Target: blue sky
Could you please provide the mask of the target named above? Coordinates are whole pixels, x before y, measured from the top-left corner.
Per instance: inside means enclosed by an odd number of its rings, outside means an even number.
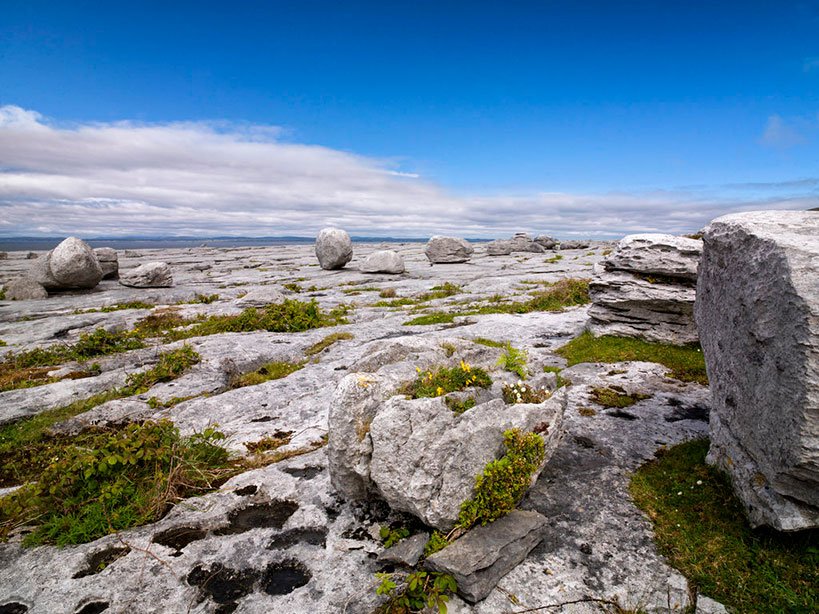
[[[233,217],[222,226],[235,234],[286,234],[336,222],[362,233],[418,235],[462,229],[473,236],[502,236],[507,230],[612,236],[638,230],[692,231],[720,213],[751,208],[819,206],[819,2],[458,2],[75,2],[3,0],[0,21],[0,108],[0,211],[7,211],[0,235],[72,231],[84,211],[98,211],[101,232],[120,234],[137,220],[144,231],[158,224],[173,232],[212,234],[225,210]],[[281,184],[301,176],[285,193],[258,191],[197,193],[191,166],[222,174],[223,182],[263,183],[265,175]],[[184,156],[184,144],[204,139],[242,149],[260,176],[223,174],[231,165],[228,153]],[[173,138],[165,166],[146,172],[145,152],[160,151]],[[104,147],[120,160],[120,170],[104,167]],[[402,223],[401,216],[421,198],[417,219]],[[163,190],[134,193],[133,178]],[[266,144],[251,155],[240,146],[250,141]],[[315,153],[294,167],[295,151]],[[374,171],[388,173],[391,181],[372,180]],[[518,228],[508,216],[519,210]]]

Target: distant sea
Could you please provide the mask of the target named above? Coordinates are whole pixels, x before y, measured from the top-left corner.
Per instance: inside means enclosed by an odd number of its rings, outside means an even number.
[[[313,244],[316,237],[291,237],[213,237],[209,238],[197,237],[127,237],[111,238],[99,237],[83,239],[93,247],[111,247],[115,249],[149,249],[207,247],[221,248],[232,247]],[[50,250],[62,241],[65,237],[18,237],[6,238],[0,237],[0,251],[43,251]],[[417,243],[426,242],[428,238],[363,237],[353,236],[352,241],[356,243]],[[486,241],[486,239],[468,239],[474,242]]]

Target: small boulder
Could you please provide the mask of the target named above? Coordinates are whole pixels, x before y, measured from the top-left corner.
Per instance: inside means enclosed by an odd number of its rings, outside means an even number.
[[[30,259],[29,260],[33,259],[37,259],[39,256],[39,254],[34,252],[28,252],[26,255],[26,259]]]
[[[534,511],[515,510],[509,514],[485,526],[477,526],[450,545],[426,559],[425,567],[433,571],[447,573],[453,576],[456,581],[459,595],[473,604],[486,598],[504,576],[521,562],[543,539],[548,519]]]
[[[263,307],[270,304],[282,303],[286,298],[284,294],[273,286],[261,286],[250,291],[242,297],[236,300],[236,305],[242,307]]]
[[[547,235],[538,235],[533,241],[546,249],[553,249],[557,247],[558,243],[555,239]]]
[[[467,262],[475,251],[469,242],[462,238],[450,237],[436,235],[429,240],[425,248],[425,254],[432,264],[441,263],[460,263]]]
[[[490,256],[495,256],[510,255],[514,249],[511,241],[505,240],[495,240],[486,244],[486,253]]]
[[[127,270],[120,274],[119,283],[125,286],[141,288],[168,287],[173,286],[173,279],[170,267],[167,263],[161,262],[148,262],[133,269]]]
[[[321,268],[327,270],[335,270],[343,268],[353,258],[353,249],[352,242],[347,232],[341,229],[335,228],[325,228],[320,231],[317,236],[315,246],[315,252],[320,264]]]
[[[365,259],[361,267],[361,272],[368,273],[376,273],[399,274],[405,272],[405,266],[403,258],[394,250],[380,250],[372,253]]]
[[[48,290],[86,289],[95,287],[103,277],[103,271],[92,248],[85,242],[75,237],[69,237],[35,263],[30,272],[30,276],[37,282]]]
[[[93,249],[103,273],[103,279],[116,279],[118,275],[118,256],[115,249],[106,247]]]
[[[528,233],[520,232],[515,234],[511,240],[512,248],[512,252],[520,252],[543,253],[545,250],[543,246],[532,240]]]
[[[3,288],[5,293],[6,300],[24,300],[43,299],[48,298],[48,293],[43,286],[30,278],[23,277],[11,281],[5,284]]]
[[[581,249],[588,249],[590,245],[590,241],[578,240],[569,240],[560,242],[559,247],[560,250]]]

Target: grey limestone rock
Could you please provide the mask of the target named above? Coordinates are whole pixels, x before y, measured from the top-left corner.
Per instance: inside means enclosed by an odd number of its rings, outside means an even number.
[[[48,290],[76,289],[91,288],[95,287],[103,277],[103,271],[91,247],[83,241],[75,237],[69,237],[48,253],[43,258],[38,258],[31,271],[30,276]]]
[[[115,249],[106,247],[93,249],[103,273],[103,279],[115,279],[118,275],[118,256]]]
[[[508,255],[512,253],[513,247],[511,241],[505,240],[495,240],[486,244],[486,253],[490,256]]]
[[[430,238],[425,248],[425,253],[430,262],[434,264],[441,263],[460,263],[467,262],[471,257],[475,250],[470,243],[464,239],[437,235]]]
[[[0,251],[0,260],[4,260],[8,259],[8,253],[4,251]]]
[[[519,232],[514,235],[510,241],[512,245],[512,252],[519,252],[544,253],[545,249],[542,245],[532,240],[528,234],[524,232]]]
[[[767,525],[787,531],[819,527],[819,214],[810,212],[769,211],[727,215],[713,221],[704,231],[704,249],[697,289],[696,315],[713,396],[710,461],[727,471],[753,525]]]
[[[418,533],[402,540],[383,552],[378,557],[378,562],[396,564],[411,567],[415,566],[419,560],[429,539],[429,533]]]
[[[534,240],[534,242],[540,245],[545,249],[553,249],[557,247],[558,243],[555,239],[547,235],[538,235]]]
[[[365,273],[376,273],[399,274],[405,272],[405,266],[403,258],[394,250],[379,250],[368,255],[361,266],[361,271]]]
[[[334,270],[343,268],[352,259],[353,253],[353,249],[352,242],[347,232],[341,229],[335,228],[324,228],[317,235],[315,247],[315,252],[320,264],[321,268],[327,270]]]
[[[270,304],[282,303],[286,297],[281,291],[274,287],[270,286],[263,286],[254,289],[236,300],[236,305],[240,307],[263,307]]]
[[[519,564],[543,539],[547,521],[546,517],[534,511],[516,510],[488,525],[475,527],[453,543],[427,559],[424,565],[433,571],[451,574],[457,582],[459,595],[471,603],[480,601],[489,595],[503,576]]]
[[[665,234],[637,234],[627,236],[620,241],[616,250],[603,262],[604,268],[636,272],[651,276],[662,276],[696,281],[698,267],[702,252],[702,241],[693,239]]]
[[[170,267],[166,262],[149,262],[130,269],[120,272],[119,283],[125,286],[140,288],[173,287],[173,278]]]
[[[559,250],[580,249],[587,249],[590,245],[590,241],[580,240],[567,240],[559,243]]]
[[[48,293],[42,285],[32,279],[26,277],[22,277],[6,283],[3,287],[5,294],[6,300],[20,300],[43,299],[48,298]]]

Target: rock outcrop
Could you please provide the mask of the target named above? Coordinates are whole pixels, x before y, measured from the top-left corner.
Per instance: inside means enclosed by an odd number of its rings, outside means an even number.
[[[6,300],[22,300],[43,299],[48,298],[48,293],[44,287],[35,281],[29,278],[23,277],[11,281],[5,284],[3,288]]]
[[[499,255],[507,255],[516,252],[545,253],[545,247],[533,239],[525,232],[518,232],[510,240],[497,240],[487,243],[486,248],[487,254],[492,256]]]
[[[556,248],[559,242],[550,236],[546,235],[538,235],[534,240],[537,244],[541,245],[544,249],[549,250]]]
[[[31,278],[48,290],[86,289],[95,287],[103,277],[103,272],[93,250],[87,243],[75,237],[69,237],[42,257],[36,259],[30,273]]]
[[[118,262],[118,256],[115,249],[106,247],[93,249],[103,273],[103,279],[116,279],[118,275],[118,271],[119,267]]]
[[[321,268],[327,270],[335,270],[343,268],[346,264],[350,262],[353,256],[353,249],[352,242],[347,232],[341,229],[335,228],[325,228],[318,233],[315,246],[315,252],[320,264]]]
[[[425,253],[430,262],[434,264],[441,263],[460,263],[467,262],[471,257],[475,250],[470,243],[464,239],[437,235],[430,238],[425,248]]]
[[[590,296],[591,300],[589,329],[596,335],[608,334],[635,337],[650,341],[677,344],[694,343],[699,339],[693,313],[696,290],[697,269],[702,249],[702,241],[660,234],[640,234],[626,236],[605,260],[595,267],[595,274],[590,284]]]
[[[558,247],[560,250],[581,249],[588,249],[590,245],[590,242],[585,240],[569,240],[560,242]]]
[[[405,266],[403,258],[394,250],[379,250],[368,255],[361,266],[361,272],[368,273],[375,273],[398,274],[405,272]]]
[[[131,269],[121,272],[119,278],[119,283],[125,286],[140,288],[173,287],[173,278],[170,266],[164,262],[149,262]]]
[[[713,397],[713,407],[710,418],[711,446],[708,460],[728,472],[753,525],[767,525],[786,531],[819,527],[819,214],[810,212],[774,211],[728,215],[715,220],[705,229],[703,255],[697,289],[696,314]]]

